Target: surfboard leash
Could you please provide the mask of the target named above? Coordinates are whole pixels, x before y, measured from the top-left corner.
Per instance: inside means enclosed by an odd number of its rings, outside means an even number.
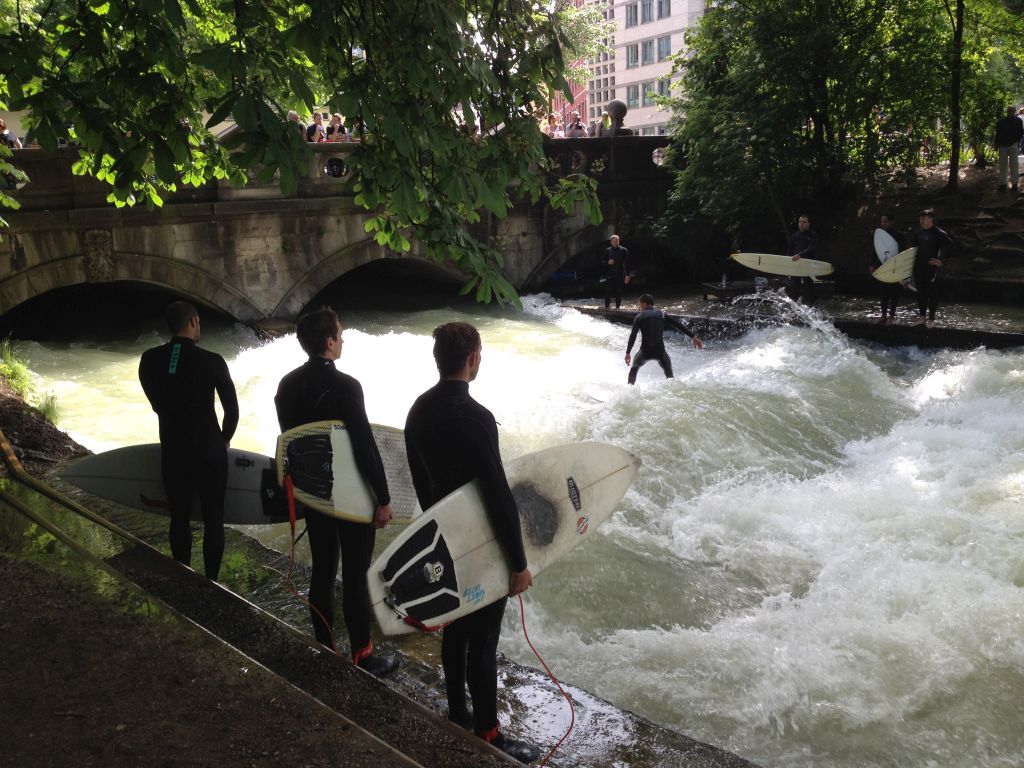
[[[332,650],[339,658],[343,658],[342,654],[338,651],[331,624],[326,619],[320,610],[307,599],[300,594],[292,578],[295,562],[295,545],[297,541],[295,534],[297,516],[295,508],[294,485],[290,474],[285,474],[284,479],[284,484],[289,512],[290,540],[289,565],[287,574],[284,576],[286,589],[300,602],[308,606],[322,621],[328,632]]]
[[[571,698],[561,685],[533,644],[528,634],[526,624],[524,603],[520,593],[518,597],[520,607],[523,632],[525,638],[530,648],[551,680],[568,703],[570,711],[570,723],[566,732],[539,763],[541,768],[546,765],[548,761],[567,738],[573,729],[575,722],[575,709]]]

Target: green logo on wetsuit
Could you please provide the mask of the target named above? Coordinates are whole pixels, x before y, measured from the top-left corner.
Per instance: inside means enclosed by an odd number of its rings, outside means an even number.
[[[172,348],[168,372],[170,374],[175,374],[177,369],[179,359],[181,350],[181,344],[177,343]]]

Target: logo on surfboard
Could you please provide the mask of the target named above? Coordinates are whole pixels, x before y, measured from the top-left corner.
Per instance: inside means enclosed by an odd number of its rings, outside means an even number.
[[[444,565],[439,562],[434,563],[426,562],[423,568],[424,576],[429,584],[433,584],[440,581],[444,573]]]
[[[578,513],[581,509],[581,505],[580,494],[576,483],[573,477],[567,477],[567,483],[569,496],[574,508]]]
[[[589,527],[589,518],[586,516],[580,516],[577,521],[577,531],[578,535],[585,535]]]
[[[467,602],[474,604],[480,603],[484,598],[485,591],[481,585],[478,584],[463,590],[463,599]]]

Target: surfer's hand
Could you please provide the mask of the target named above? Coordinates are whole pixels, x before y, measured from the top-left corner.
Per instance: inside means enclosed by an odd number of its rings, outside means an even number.
[[[631,356],[628,352],[625,355],[625,362],[628,366],[631,362]]]
[[[614,266],[616,262],[615,261],[614,259],[608,259],[607,262],[609,266]]]
[[[373,521],[373,527],[379,529],[385,527],[393,517],[393,510],[391,504],[389,504],[377,507]]]
[[[792,257],[792,260],[795,261],[802,259],[800,258],[802,257],[798,254],[794,254]]]
[[[514,596],[526,591],[532,584],[532,575],[529,569],[511,573],[509,584],[509,596]]]
[[[703,343],[701,339],[697,336],[693,336],[692,339],[693,346],[697,349],[703,349]]]
[[[940,267],[943,265],[943,261],[936,258],[928,260],[928,264],[933,266]]]
[[[624,284],[629,284],[630,280],[630,276],[628,275],[627,274],[624,278]]]

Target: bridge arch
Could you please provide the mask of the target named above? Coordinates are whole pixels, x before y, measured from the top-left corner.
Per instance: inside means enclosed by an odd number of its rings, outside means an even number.
[[[80,253],[32,266],[11,276],[0,284],[0,305],[6,313],[28,300],[57,289],[78,285],[126,281],[150,284],[176,292],[209,306],[229,316],[245,321],[258,319],[263,316],[257,306],[247,299],[244,293],[213,272],[185,262],[169,260],[165,257],[133,252],[110,252],[111,259],[97,261],[92,255]]]

